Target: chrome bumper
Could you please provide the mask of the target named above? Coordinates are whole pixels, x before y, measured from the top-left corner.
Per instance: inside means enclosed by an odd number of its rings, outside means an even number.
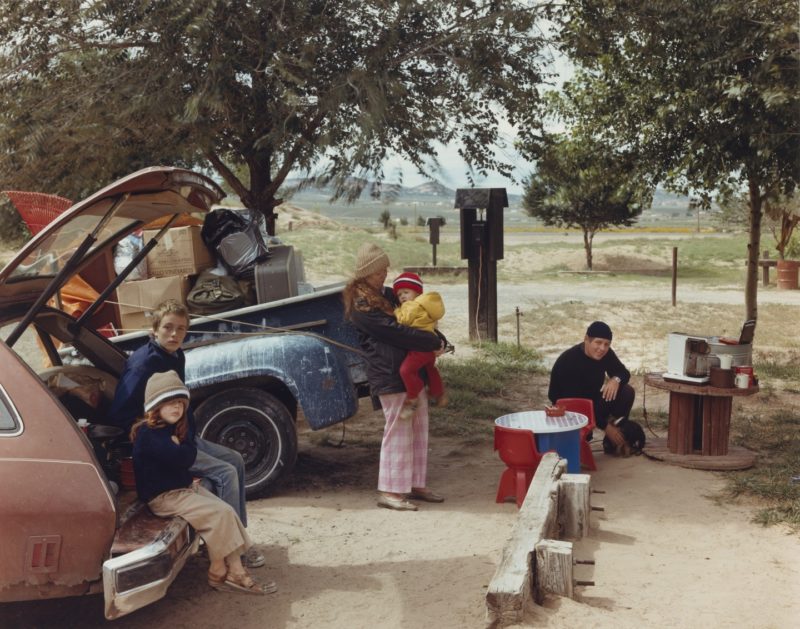
[[[153,542],[136,550],[105,561],[103,565],[103,584],[105,604],[105,617],[110,620],[125,615],[162,598],[185,564],[188,558],[198,550],[199,538],[187,522],[181,518],[175,516],[166,524],[163,533]]]

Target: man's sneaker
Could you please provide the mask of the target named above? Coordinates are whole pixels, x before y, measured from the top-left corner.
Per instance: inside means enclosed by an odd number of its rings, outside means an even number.
[[[264,556],[255,546],[251,546],[242,557],[242,564],[247,568],[259,568],[265,565],[266,561]]]
[[[402,420],[411,420],[415,416],[417,409],[417,399],[411,399],[413,400],[406,399],[403,404],[399,417]]]

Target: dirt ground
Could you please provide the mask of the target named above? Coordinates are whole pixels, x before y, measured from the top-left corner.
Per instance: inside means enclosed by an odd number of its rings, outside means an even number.
[[[121,629],[160,626],[197,629],[216,627],[295,629],[316,627],[410,629],[461,629],[486,627],[484,596],[517,519],[514,503],[495,504],[495,491],[503,466],[491,448],[489,428],[485,444],[470,447],[449,438],[431,439],[429,485],[448,497],[442,505],[421,504],[419,512],[395,512],[375,507],[375,488],[382,418],[366,406],[356,417],[323,433],[301,433],[299,458],[293,475],[273,496],[249,502],[250,532],[267,556],[267,567],[254,571],[258,577],[278,581],[278,593],[264,597],[213,592],[205,584],[206,559],[192,558],[163,600],[113,623]],[[530,608],[521,627],[686,627],[782,629],[796,626],[800,611],[800,539],[781,528],[763,528],[751,522],[752,508],[716,498],[723,484],[723,475],[674,467],[639,456],[621,460],[596,452],[599,470],[593,473],[594,504],[605,509],[592,515],[591,534],[576,545],[576,558],[596,560],[595,566],[576,566],[576,579],[595,581],[595,587],[578,587],[576,600],[549,597],[543,607]],[[103,625],[101,597],[0,605],[0,627],[91,627]]]
[[[278,593],[264,597],[213,592],[205,583],[207,559],[194,557],[161,601],[112,623],[119,628],[169,627],[174,628],[303,629],[307,628],[466,629],[486,627],[485,594],[519,513],[513,503],[495,504],[495,492],[503,466],[492,449],[489,423],[484,444],[468,445],[452,438],[432,437],[430,447],[429,486],[448,497],[444,504],[421,504],[418,513],[395,512],[377,508],[375,501],[379,446],[383,423],[381,415],[365,405],[356,417],[323,433],[301,433],[298,462],[293,474],[272,496],[249,502],[250,534],[267,556],[267,566],[254,572],[257,577],[278,581]],[[800,537],[780,527],[764,528],[751,522],[755,506],[719,498],[725,475],[670,466],[644,457],[612,458],[597,451],[598,471],[592,473],[595,505],[605,509],[592,515],[590,535],[576,545],[576,558],[595,560],[595,566],[576,566],[576,578],[595,582],[594,587],[578,587],[576,600],[549,597],[543,606],[530,608],[521,627],[674,628],[787,629],[797,627],[800,616]],[[0,605],[0,628],[104,626],[101,596]],[[508,319],[516,304],[576,299],[559,287],[510,285],[499,290],[500,318]],[[463,349],[466,333],[466,287],[443,287],[448,310],[448,336]],[[617,301],[665,298],[635,287],[614,296]],[[628,345],[627,358],[636,364],[649,364],[646,348]],[[741,292],[716,291],[697,300],[741,301]],[[664,408],[666,399],[648,391],[647,409]],[[800,305],[800,290],[781,294],[782,304]],[[545,355],[548,360],[573,336],[559,338]],[[608,296],[590,294],[581,288],[581,300],[600,300]],[[614,326],[622,323],[620,306],[609,318]],[[542,377],[529,383],[531,388],[546,386]],[[749,398],[735,404],[758,404]]]

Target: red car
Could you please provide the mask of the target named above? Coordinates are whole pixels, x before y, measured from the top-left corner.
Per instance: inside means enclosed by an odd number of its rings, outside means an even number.
[[[119,490],[109,479],[108,461],[101,459],[103,441],[112,438],[110,426],[95,425],[87,434],[78,426],[75,408],[65,404],[62,394],[70,382],[85,395],[77,401],[91,404],[110,399],[126,355],[94,330],[103,320],[102,307],[88,309],[77,319],[48,304],[57,302],[62,286],[77,273],[90,280],[100,275],[111,282],[106,293],[110,295],[122,278],[109,271],[113,246],[131,232],[158,219],[176,220],[180,213],[207,212],[225,195],[213,181],[199,174],[178,168],[156,167],[142,170],[118,181],[70,208],[34,237],[0,273],[0,319],[3,341],[0,346],[0,475],[5,480],[0,486],[0,602],[104,593],[106,618],[113,619],[160,599],[197,546],[195,534],[184,520],[156,518],[136,498],[134,491]],[[63,366],[59,351],[72,345],[91,364]],[[26,363],[22,356],[36,355],[37,343],[53,366],[43,369]]]

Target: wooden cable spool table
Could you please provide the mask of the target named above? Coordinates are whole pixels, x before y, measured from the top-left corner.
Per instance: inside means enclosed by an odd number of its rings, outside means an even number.
[[[645,384],[669,392],[669,425],[667,438],[649,438],[643,451],[648,457],[684,467],[712,470],[733,470],[750,468],[755,462],[756,454],[742,447],[730,446],[728,442],[733,398],[752,395],[760,391],[757,385],[747,388],[721,388],[708,385],[665,380],[660,372],[645,374]]]

